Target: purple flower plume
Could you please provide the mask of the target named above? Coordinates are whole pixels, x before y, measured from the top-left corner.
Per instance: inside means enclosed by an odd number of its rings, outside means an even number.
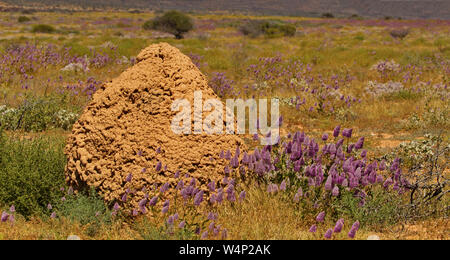
[[[180,222],[178,226],[180,229],[183,229],[185,225],[185,221],[184,220]]]
[[[363,148],[364,142],[364,137],[360,137],[362,138],[359,138],[355,145],[355,149],[358,150],[362,148]]]
[[[244,191],[242,191],[239,196],[239,200],[242,201],[244,200],[246,196],[246,192]]]
[[[169,216],[167,222],[170,226],[171,225],[174,223],[174,217],[173,216]]]
[[[158,162],[156,166],[156,171],[159,172],[162,168],[162,163],[160,162]]]
[[[194,200],[194,204],[195,206],[199,206],[203,200],[203,196],[204,192],[203,191],[199,191],[195,196]]]
[[[340,136],[339,135],[341,126],[339,125],[337,126],[336,126],[333,132],[333,136],[336,137]]]
[[[323,211],[319,213],[316,218],[316,221],[321,222],[323,222],[325,217],[325,212]]]
[[[328,229],[324,235],[325,238],[327,239],[331,239],[333,233],[332,229]]]
[[[337,197],[339,194],[339,190],[338,186],[335,186],[332,190],[332,196]]]
[[[155,196],[150,200],[149,205],[151,206],[155,206],[158,200],[158,198],[159,197]],[[144,204],[145,206],[146,201]]]
[[[343,136],[349,138],[351,138],[352,134],[352,130],[354,129],[348,128],[347,128],[343,130],[342,133]]]
[[[2,212],[1,218],[1,222],[6,222],[8,220],[9,214],[8,213],[4,211],[5,212]]]

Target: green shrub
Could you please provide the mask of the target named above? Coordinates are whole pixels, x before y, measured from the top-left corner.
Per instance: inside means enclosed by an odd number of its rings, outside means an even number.
[[[53,26],[44,24],[33,25],[32,32],[35,33],[54,33],[56,30]]]
[[[284,36],[294,36],[296,31],[295,25],[289,24],[285,24],[279,21],[254,20],[251,20],[246,23],[242,25],[239,29],[243,34],[252,37],[256,37],[261,35],[265,35],[267,37],[272,38]]]
[[[240,32],[244,34],[245,35],[252,37],[256,37],[262,34],[263,34],[262,22],[261,21],[251,20],[239,27]]]
[[[112,214],[102,198],[96,193],[94,189],[91,189],[89,193],[68,194],[64,196],[64,200],[59,199],[57,204],[55,205],[57,217],[64,217],[73,222],[79,223],[84,226],[89,226],[86,230],[88,236],[92,236],[96,235],[101,227],[112,223]]]
[[[11,108],[4,106],[0,106],[0,127],[9,130],[14,130],[21,129],[25,131],[43,131],[52,128],[62,128],[66,130],[71,128],[72,124],[77,120],[78,114],[70,111],[66,109],[65,100],[63,96],[55,97],[57,96],[50,96],[48,97],[29,97],[17,108]]]
[[[397,38],[401,40],[405,38],[410,32],[411,31],[407,28],[403,29],[399,29],[393,30],[389,32],[390,34],[393,38]]]
[[[408,197],[409,202],[407,205],[407,218],[418,219],[431,216],[440,217],[444,217],[448,216],[450,198],[447,194],[449,193],[448,180],[448,159],[450,156],[450,145],[447,133],[441,130],[439,134],[425,134],[424,139],[415,140],[408,142],[403,142],[390,153],[384,155],[381,159],[389,160],[394,157],[399,157],[406,168],[411,193]]]
[[[294,36],[296,32],[296,28],[295,25],[289,24],[284,24],[279,27],[281,32],[285,35],[283,36]]]
[[[181,229],[166,225],[159,226],[155,226],[155,223],[151,223],[148,219],[149,218],[145,218],[141,220],[134,223],[133,229],[137,231],[139,235],[139,239],[150,240],[193,240],[198,239],[198,235],[197,235],[189,229],[185,227],[185,228]]]
[[[18,22],[21,23],[32,21],[31,20],[29,17],[25,16],[19,16],[18,18]]]
[[[173,34],[177,39],[183,39],[183,34],[193,29],[193,22],[191,18],[187,15],[183,13],[176,11],[168,11],[161,16],[157,17],[152,20],[148,21],[143,25],[143,29],[148,30],[152,29],[161,31]]]
[[[65,185],[64,174],[64,170],[66,159],[63,153],[64,141],[62,138],[38,137],[30,140],[8,137],[3,134],[0,137],[0,205],[15,205],[17,212],[26,217],[35,214],[44,213],[48,204],[52,202],[60,193],[60,188]]]
[[[405,212],[404,209],[401,197],[394,193],[386,191],[381,187],[377,187],[376,189],[372,189],[367,195],[364,206],[360,206],[360,197],[356,196],[350,192],[343,192],[340,199],[335,201],[331,206],[336,211],[336,218],[341,217],[345,217],[354,221],[359,220],[362,225],[367,225],[373,227],[381,227],[389,225],[394,225],[398,223]]]

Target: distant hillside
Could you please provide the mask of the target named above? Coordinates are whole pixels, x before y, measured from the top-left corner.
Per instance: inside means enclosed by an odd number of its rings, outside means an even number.
[[[272,15],[314,16],[318,16],[324,13],[328,12],[338,16],[346,16],[354,14],[367,17],[386,17],[419,18],[450,19],[450,0],[0,0],[3,2],[14,5],[25,6],[36,5],[45,6],[62,7],[67,5],[98,9],[109,8],[129,9],[130,8],[153,10],[161,10],[176,9],[186,11],[225,11]]]

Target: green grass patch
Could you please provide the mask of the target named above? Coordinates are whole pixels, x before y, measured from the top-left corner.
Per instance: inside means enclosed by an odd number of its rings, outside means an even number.
[[[26,217],[36,214],[45,213],[47,205],[55,200],[60,194],[60,188],[65,185],[64,174],[64,170],[66,159],[63,153],[64,139],[60,137],[37,137],[30,140],[13,137],[9,137],[4,134],[0,134],[0,204],[4,206],[15,205],[17,212]]]

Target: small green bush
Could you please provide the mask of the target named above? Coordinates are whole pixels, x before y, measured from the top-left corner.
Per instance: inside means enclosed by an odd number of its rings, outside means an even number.
[[[386,191],[381,187],[377,187],[376,189],[372,189],[367,195],[364,206],[360,205],[361,198],[349,192],[343,192],[339,200],[337,200],[330,206],[336,211],[336,218],[339,216],[344,216],[354,221],[359,220],[361,224],[373,227],[380,227],[394,225],[398,223],[405,212],[402,206],[403,202],[400,196],[394,193]]]
[[[240,32],[247,36],[254,37],[256,37],[262,34],[263,34],[263,30],[261,21],[259,21],[251,20],[244,24],[239,28]]]
[[[17,212],[26,217],[36,214],[44,213],[48,204],[55,200],[60,194],[60,188],[65,185],[64,170],[66,159],[63,153],[64,141],[62,138],[38,137],[30,140],[4,136],[4,134],[0,134],[0,205],[8,206],[15,205]]]
[[[159,226],[155,226],[155,224],[150,222],[147,218],[140,220],[134,223],[134,228],[138,233],[140,237],[137,239],[152,240],[194,240],[198,239],[198,235],[197,235],[186,227],[182,229],[176,228],[172,226],[165,225]]]
[[[168,11],[161,16],[157,17],[152,20],[148,21],[143,25],[143,29],[148,30],[157,30],[173,34],[177,39],[182,39],[184,34],[189,31],[193,29],[193,22],[191,18],[187,15],[183,13],[176,11]]]
[[[0,106],[0,126],[7,130],[14,130],[21,129],[25,131],[43,131],[52,128],[62,128],[66,130],[70,129],[72,125],[78,118],[78,114],[68,110],[66,107],[66,101],[63,96],[34,97],[30,96],[24,100],[24,102],[17,108],[12,108],[4,106]]]
[[[323,13],[322,16],[322,18],[334,18],[334,15],[332,13],[326,12],[328,13]]]
[[[296,32],[296,28],[295,25],[289,24],[284,24],[279,27],[281,32],[285,35],[283,36],[294,36]]]
[[[285,36],[294,36],[296,32],[296,27],[292,24],[286,24],[278,21],[256,20],[251,20],[241,26],[239,29],[243,34],[252,37],[256,37],[261,35],[265,35],[266,37],[273,38]]]
[[[35,33],[54,33],[56,30],[53,26],[44,24],[33,25],[32,32]]]
[[[31,20],[29,17],[25,16],[19,16],[18,18],[18,22],[21,23],[32,21]]]
[[[403,39],[410,33],[410,31],[407,27],[406,29],[399,29],[393,30],[389,32],[392,37],[395,38],[402,40]]]
[[[349,16],[349,19],[361,20],[364,18],[362,17],[357,14],[353,14]]]

